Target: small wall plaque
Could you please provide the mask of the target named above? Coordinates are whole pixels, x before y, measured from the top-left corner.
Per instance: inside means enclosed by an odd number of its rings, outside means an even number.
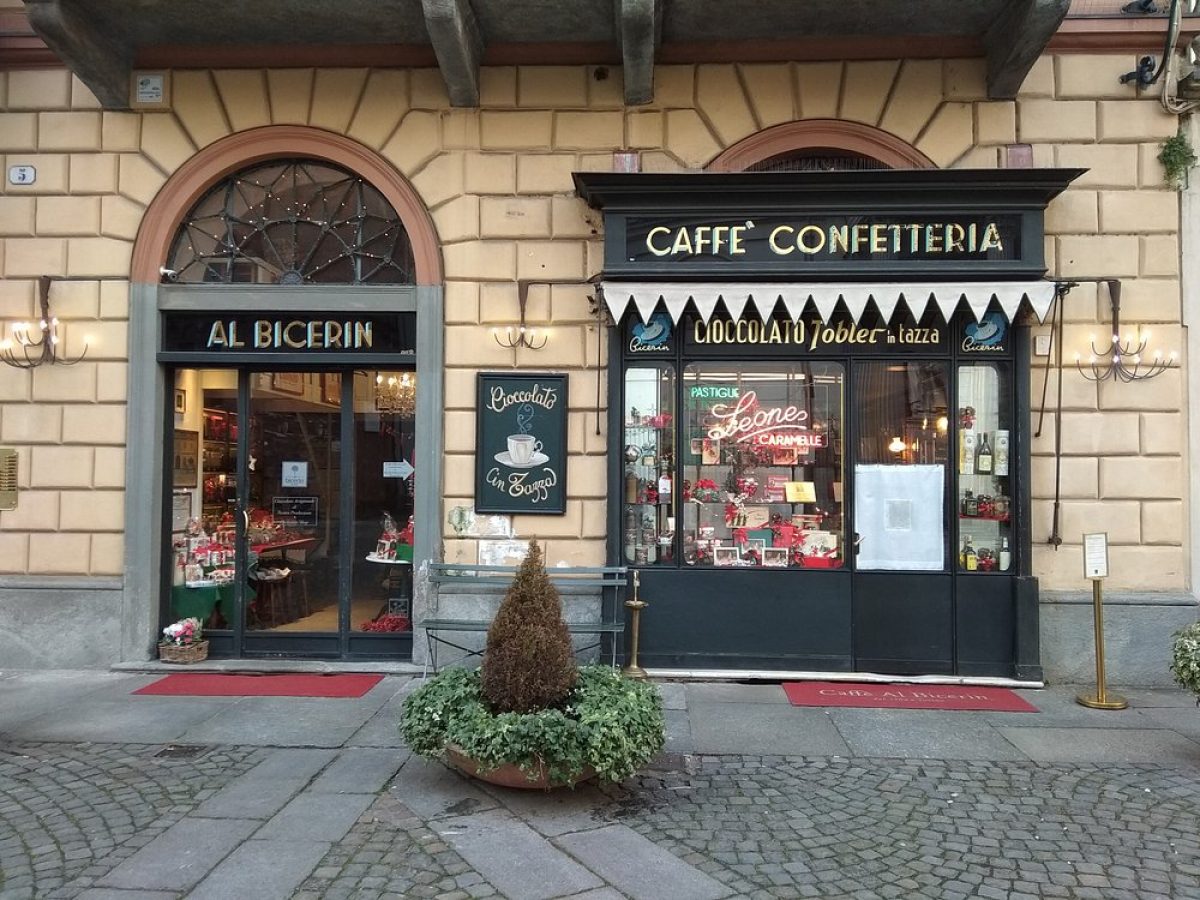
[[[0,448],[0,510],[12,510],[17,508],[17,495],[18,457],[16,449],[6,448]]]
[[[14,165],[9,167],[8,174],[8,180],[10,184],[24,186],[33,184],[36,180],[36,167],[28,165]]]

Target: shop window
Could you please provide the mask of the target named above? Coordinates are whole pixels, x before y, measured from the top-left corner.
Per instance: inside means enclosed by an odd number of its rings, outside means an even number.
[[[857,364],[855,381],[857,450],[854,478],[857,568],[861,570],[944,570],[946,543],[944,505],[949,425],[947,367],[942,363],[881,361]]]
[[[382,194],[358,176],[331,163],[292,159],[266,162],[230,175],[209,190],[185,217],[174,240],[167,266],[173,280],[184,283],[307,284],[414,284],[413,250],[399,216]]]
[[[675,371],[672,365],[628,368],[625,375],[623,448],[625,461],[623,542],[625,559],[631,565],[674,564],[676,522],[674,481],[675,435]]]
[[[792,568],[836,568],[844,565],[843,476],[844,366],[835,362],[734,364],[697,363],[684,368],[680,510],[683,560],[687,565]]]
[[[1001,389],[1009,384],[1008,363],[961,365],[958,370],[958,443],[957,452],[958,492],[957,505],[959,530],[958,569],[967,572],[1012,571],[1014,537],[1011,532],[1012,482],[1010,448],[1012,431],[1011,410],[1007,401],[1008,391]]]

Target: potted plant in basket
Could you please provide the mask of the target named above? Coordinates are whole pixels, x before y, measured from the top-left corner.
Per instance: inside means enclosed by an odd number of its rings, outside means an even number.
[[[1197,704],[1200,705],[1200,621],[1187,626],[1175,633],[1172,649],[1171,671],[1177,683],[1197,696]]]
[[[659,753],[666,739],[661,699],[653,684],[627,679],[610,667],[599,665],[577,667],[559,596],[543,567],[541,551],[534,540],[489,629],[483,662],[480,669],[450,668],[430,679],[405,700],[400,730],[411,750],[428,758],[442,758],[471,775],[503,786],[548,789],[598,777],[616,782],[628,777]]]
[[[185,663],[204,661],[207,657],[208,641],[202,638],[202,624],[200,619],[192,617],[180,620],[163,628],[163,639],[158,644],[159,658],[164,662]]]

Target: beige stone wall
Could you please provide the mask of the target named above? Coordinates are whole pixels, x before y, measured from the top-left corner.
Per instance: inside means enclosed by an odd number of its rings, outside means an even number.
[[[445,508],[472,503],[475,372],[512,366],[513,355],[493,342],[489,329],[516,319],[516,279],[580,280],[600,270],[602,241],[598,217],[573,196],[572,170],[608,170],[613,150],[639,150],[645,172],[703,168],[718,152],[762,128],[800,118],[841,118],[878,126],[917,146],[940,166],[996,167],[1004,144],[1030,142],[1038,165],[1085,166],[1092,170],[1049,210],[1047,246],[1052,274],[1116,276],[1125,280],[1125,316],[1156,324],[1156,338],[1180,347],[1177,198],[1162,182],[1156,149],[1177,125],[1152,99],[1134,100],[1115,76],[1134,67],[1133,55],[1043,57],[1016,102],[987,102],[983,62],[976,60],[679,66],[658,68],[652,105],[624,109],[620,70],[573,67],[484,69],[479,109],[451,109],[436,70],[177,71],[170,111],[142,113],[102,112],[89,92],[63,71],[12,71],[0,77],[0,150],[7,162],[37,165],[38,183],[0,193],[0,319],[32,314],[35,277],[45,274],[81,279],[56,286],[56,311],[66,322],[69,352],[90,336],[88,359],[72,368],[0,371],[0,444],[21,452],[21,506],[0,516],[0,572],[114,573],[120,571],[128,264],[142,212],[173,170],[198,150],[232,132],[269,124],[305,124],[342,133],[378,151],[410,180],[430,210],[442,243],[446,280]],[[1050,520],[1052,434],[1034,443],[1034,566],[1047,587],[1078,587],[1080,530],[1106,527],[1113,542],[1114,588],[1181,589],[1185,578],[1182,381],[1174,372],[1147,384],[1096,387],[1069,373],[1065,382],[1063,490],[1065,547],[1055,554],[1043,547]],[[596,433],[597,362],[608,353],[581,286],[531,289],[528,321],[552,332],[546,349],[518,352],[517,366],[571,372],[568,514],[561,517],[515,517],[517,534],[546,538],[549,560],[598,565],[604,559],[606,435]],[[1080,346],[1105,309],[1092,286],[1074,291],[1067,306],[1069,352]],[[475,543],[456,539],[443,521],[449,560],[475,560]]]

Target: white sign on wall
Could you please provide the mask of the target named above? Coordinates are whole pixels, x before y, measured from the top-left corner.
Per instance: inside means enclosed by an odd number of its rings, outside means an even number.
[[[282,465],[281,486],[287,488],[297,487],[303,488],[308,486],[307,472],[309,463],[302,461],[284,461]]]
[[[1108,576],[1107,533],[1092,533],[1083,535],[1083,552],[1085,577],[1091,579],[1100,579]]]

